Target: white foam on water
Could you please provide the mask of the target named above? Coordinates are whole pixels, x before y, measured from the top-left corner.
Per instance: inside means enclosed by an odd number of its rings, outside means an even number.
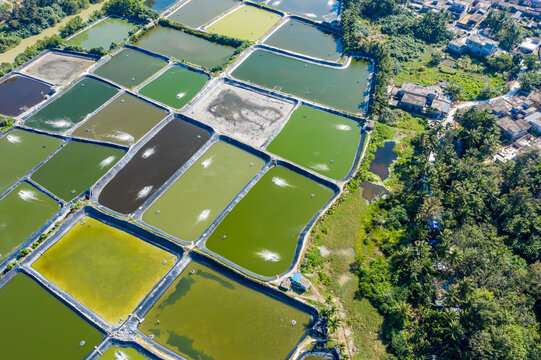
[[[35,201],[39,201],[38,197],[36,192],[32,190],[19,190],[18,193],[19,198],[20,198],[24,201],[29,202],[33,200]]]
[[[305,13],[306,16],[310,18],[316,18],[317,16],[316,14],[310,13]]]
[[[180,99],[184,97],[185,95],[186,97],[186,92],[182,92],[176,95],[177,100],[178,99]]]
[[[281,2],[281,0],[273,2],[272,6],[278,6]]]
[[[274,262],[278,262],[281,258],[279,254],[272,252],[269,250],[265,249],[261,251],[256,254],[266,261]]]
[[[154,154],[155,154],[156,150],[155,146],[150,148],[148,148],[143,152],[141,156],[143,159],[147,159],[148,158]]]
[[[7,135],[7,137],[6,137],[8,142],[13,143],[19,143],[21,142],[21,138],[19,136],[13,135],[9,134],[11,135]]]
[[[277,177],[273,177],[272,180],[273,183],[278,186],[283,187],[291,187],[291,185],[284,179]]]
[[[127,142],[134,142],[134,137],[130,134],[122,131],[116,130],[114,134],[110,135],[107,136],[117,140]]]
[[[109,156],[100,162],[99,165],[100,169],[102,169],[112,164],[116,158],[115,156]]]
[[[54,120],[49,120],[45,122],[47,124],[56,129],[68,128],[72,126],[73,124],[74,123],[69,120],[65,119],[58,119]]]
[[[205,209],[198,215],[197,219],[197,223],[207,220],[210,214],[210,210],[209,209]]]
[[[330,169],[328,165],[327,164],[323,164],[319,163],[318,164],[312,165],[311,168],[317,171],[329,171]]]
[[[330,7],[334,6],[336,2],[333,0],[328,0],[327,5]]]
[[[351,127],[349,125],[343,124],[338,124],[334,126],[336,127],[336,129],[343,131],[347,131],[351,130]]]
[[[114,355],[115,356],[115,360],[129,360],[129,356],[120,351],[116,351]]]
[[[141,190],[139,191],[137,195],[137,199],[141,199],[146,197],[149,195],[153,188],[153,186],[146,186]]]
[[[212,163],[212,157],[211,157],[207,159],[206,159],[201,163],[201,167],[204,168],[205,168],[209,167]]]

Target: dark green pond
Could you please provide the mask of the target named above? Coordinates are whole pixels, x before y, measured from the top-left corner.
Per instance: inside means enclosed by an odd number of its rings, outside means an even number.
[[[7,258],[35,232],[60,210],[60,205],[54,200],[28,183],[23,182],[14,189],[6,196],[0,200],[0,262]]]
[[[233,71],[232,76],[238,79],[251,82],[270,89],[277,89],[283,92],[338,109],[353,113],[364,113],[369,94],[369,63],[364,60],[353,60],[347,68],[341,69],[314,64],[262,50],[257,50],[246,59]]]
[[[206,242],[206,248],[250,271],[263,276],[270,277],[283,273],[289,268],[293,261],[300,233],[313,216],[332,198],[333,194],[332,190],[284,167],[274,167],[265,174],[259,181],[225,218],[213,232]]]
[[[387,142],[385,142],[384,146],[380,148],[376,151],[374,160],[370,164],[369,171],[379,176],[383,182],[390,174],[389,169],[393,161],[399,157],[393,151],[395,144],[392,140]]]
[[[146,334],[155,336],[154,340],[172,350],[191,360],[284,360],[306,332],[311,320],[310,315],[233,280],[214,270],[192,261],[183,272],[145,316],[145,321],[138,327]],[[296,322],[293,326],[292,319]]]
[[[166,61],[160,58],[129,48],[125,48],[114,56],[108,61],[93,72],[98,75],[113,81],[127,88],[135,88],[167,65]]]
[[[340,2],[337,0],[309,0],[311,1],[303,0],[270,0],[267,5],[278,9],[318,21],[324,20],[326,18],[332,19],[337,16],[340,6]]]
[[[0,194],[4,193],[11,186],[54,152],[63,142],[62,140],[54,137],[43,135],[17,129],[0,138]]]
[[[124,156],[126,151],[110,147],[72,141],[64,147],[57,153],[31,176],[32,179],[65,201],[70,201],[89,188],[111,168]]]
[[[57,360],[62,359],[83,360],[104,337],[99,331],[53,296],[30,278],[20,273],[10,280],[0,291],[0,317],[4,325],[0,327],[0,345],[3,359],[26,360],[34,359],[45,360]]]
[[[86,49],[91,49],[100,47],[108,51],[111,45],[112,44],[121,44],[128,36],[129,32],[133,30],[136,26],[136,24],[127,20],[113,17],[103,20],[67,41],[67,45],[73,45],[82,47]]]
[[[102,81],[89,77],[85,77],[79,82],[66,92],[33,115],[24,122],[26,126],[57,133],[65,132],[84,120],[86,116],[93,112],[118,92],[116,88]]]
[[[226,63],[235,51],[235,48],[217,44],[184,32],[170,28],[158,26],[146,34],[137,42],[137,46],[170,57],[209,69]]]

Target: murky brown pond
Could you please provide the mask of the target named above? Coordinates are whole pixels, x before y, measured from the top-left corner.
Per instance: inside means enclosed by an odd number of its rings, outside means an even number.
[[[134,211],[143,204],[145,200],[161,187],[185,162],[189,160],[210,137],[208,132],[194,125],[179,119],[174,119],[163,128],[141,148],[125,166],[111,180],[103,189],[99,196],[99,203],[119,213],[128,214]]]
[[[46,84],[31,78],[15,75],[6,79],[0,83],[0,114],[7,116],[18,116],[45,99],[46,95],[50,93],[51,87]]]

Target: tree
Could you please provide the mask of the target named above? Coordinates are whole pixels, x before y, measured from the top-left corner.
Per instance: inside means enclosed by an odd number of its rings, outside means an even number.
[[[530,92],[533,90],[541,88],[541,73],[540,73],[533,71],[528,71],[523,74],[522,75],[519,79],[521,85],[521,89],[526,92]]]
[[[451,16],[449,12],[443,11],[438,12],[428,12],[414,27],[414,32],[417,37],[429,43],[436,43],[447,42],[453,39],[454,35],[448,28],[448,26]]]
[[[381,0],[375,1],[369,0],[365,0],[361,2],[362,14],[369,18],[375,19],[387,16],[392,14],[396,9],[398,4],[398,0]]]

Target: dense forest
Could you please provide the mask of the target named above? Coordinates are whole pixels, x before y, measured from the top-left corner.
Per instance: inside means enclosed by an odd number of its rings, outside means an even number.
[[[420,134],[412,140],[413,157],[394,166],[395,175],[400,179],[392,196],[375,204],[361,231],[368,240],[378,242],[382,255],[374,259],[357,258],[359,294],[369,299],[384,317],[383,334],[392,352],[389,358],[410,359],[427,359],[434,355],[440,359],[541,359],[540,321],[541,317],[541,159],[534,153],[521,154],[517,160],[502,164],[490,161],[492,154],[500,144],[500,133],[494,116],[473,107],[455,114],[456,126],[446,128],[438,125]],[[400,10],[396,0],[367,1],[347,0],[343,17],[344,40],[350,53],[370,53],[377,59],[376,94],[372,110],[374,118],[383,121],[390,111],[386,106],[387,85],[396,73],[393,63],[401,47],[421,41],[436,43],[447,41],[452,38],[446,29],[447,15],[430,14],[423,17],[413,17]],[[501,26],[497,34],[504,41],[517,31],[504,17],[492,15],[487,20],[495,27]],[[534,60],[521,80],[530,89],[541,86],[538,61]],[[493,66],[506,66],[516,69],[518,59],[509,58],[493,59]]]

